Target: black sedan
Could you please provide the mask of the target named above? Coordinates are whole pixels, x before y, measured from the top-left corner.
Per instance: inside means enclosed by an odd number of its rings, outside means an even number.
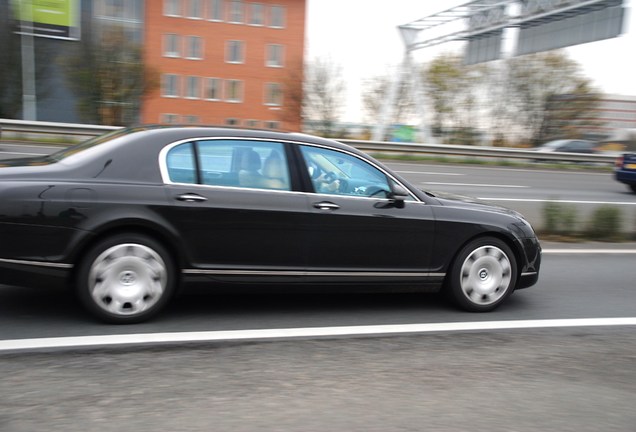
[[[0,168],[0,284],[31,286],[56,284],[73,287],[84,305],[97,317],[113,323],[140,322],[152,316],[164,307],[181,285],[201,281],[211,288],[255,284],[262,288],[270,286],[358,288],[385,287],[446,292],[457,305],[469,311],[489,311],[500,305],[513,290],[530,286],[537,282],[541,256],[540,245],[529,223],[517,212],[464,199],[442,198],[418,189],[371,157],[345,144],[305,135],[217,128],[145,126],[118,130],[48,156],[4,161]]]

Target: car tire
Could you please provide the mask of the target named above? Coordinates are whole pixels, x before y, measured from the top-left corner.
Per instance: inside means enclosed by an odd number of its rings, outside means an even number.
[[[636,193],[636,184],[633,184],[629,185],[629,187],[633,193]]]
[[[517,265],[515,257],[510,248],[501,240],[491,237],[482,237],[472,241],[462,248],[451,266],[447,288],[447,293],[455,304],[466,311],[475,312],[487,312],[495,309],[511,294],[515,287],[517,276]]]
[[[142,322],[157,314],[169,301],[175,290],[175,266],[169,253],[161,244],[148,236],[132,233],[123,233],[104,239],[91,248],[79,265],[76,282],[77,295],[83,304],[94,316],[109,323],[124,324]]]

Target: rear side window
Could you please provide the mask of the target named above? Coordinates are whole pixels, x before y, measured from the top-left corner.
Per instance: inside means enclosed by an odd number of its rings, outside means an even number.
[[[170,181],[177,183],[197,183],[197,155],[198,161],[200,183],[204,185],[249,188],[283,190],[291,190],[291,184],[285,151],[283,143],[264,141],[237,140],[204,140],[193,143],[185,143],[171,149],[168,153],[166,163]]]
[[[167,159],[168,174],[171,182],[178,183],[196,183],[196,169],[194,149],[192,143],[186,143],[175,147],[168,152]]]

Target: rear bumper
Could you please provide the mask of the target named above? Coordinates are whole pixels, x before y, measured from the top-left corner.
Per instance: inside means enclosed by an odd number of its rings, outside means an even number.
[[[636,171],[631,171],[619,169],[615,171],[615,179],[620,182],[626,184],[631,185],[635,185],[636,183]]]

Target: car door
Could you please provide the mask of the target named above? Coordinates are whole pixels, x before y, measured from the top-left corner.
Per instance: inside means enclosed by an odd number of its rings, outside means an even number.
[[[307,252],[309,270],[317,273],[334,271],[353,274],[362,272],[381,273],[398,277],[405,272],[420,272],[429,270],[433,242],[434,218],[430,207],[413,196],[397,201],[390,198],[389,192],[397,186],[397,181],[374,164],[352,153],[309,145],[299,147],[305,166],[313,191],[309,194],[310,200]]]
[[[307,206],[307,196],[292,191],[292,180],[289,174],[285,145],[277,142],[245,139],[207,139],[175,145],[163,151],[164,175],[168,177],[167,193],[170,206],[166,216],[181,234],[191,262],[195,267],[222,270],[226,274],[257,270],[264,275],[285,271],[301,271],[304,267],[302,228]]]

